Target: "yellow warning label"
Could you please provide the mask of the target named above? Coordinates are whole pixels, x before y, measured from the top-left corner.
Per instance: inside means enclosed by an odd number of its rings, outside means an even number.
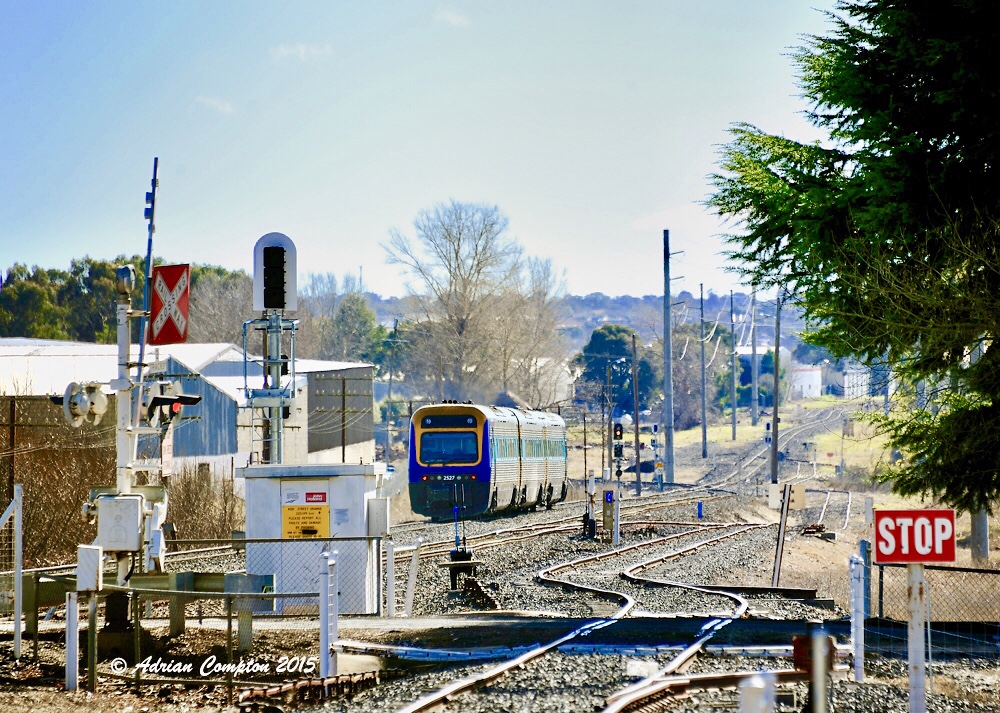
[[[330,538],[330,513],[328,505],[294,505],[282,507],[282,537],[288,539],[319,538]]]

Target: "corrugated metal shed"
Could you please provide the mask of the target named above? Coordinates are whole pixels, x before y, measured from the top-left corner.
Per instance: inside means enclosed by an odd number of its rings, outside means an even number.
[[[347,446],[372,440],[372,459],[374,455],[373,387],[373,365],[351,365],[351,367],[308,372],[309,424],[308,449],[310,453],[338,449],[346,453]]]
[[[163,364],[162,379],[179,382],[183,393],[202,396],[201,403],[184,408],[181,420],[174,428],[174,457],[214,456],[237,453],[237,403],[229,394],[176,359],[168,357]],[[144,444],[140,442],[140,451]]]
[[[179,378],[184,392],[203,396],[202,403],[187,408],[174,436],[174,456],[180,458],[214,457],[246,452],[248,443],[241,443],[240,430],[248,425],[247,411],[241,417],[239,408],[245,406],[242,351],[232,344],[182,344],[148,349],[146,360],[150,365],[147,378]],[[372,364],[296,359],[298,410],[305,412],[294,417],[307,432],[298,457],[304,461],[315,454],[323,460],[372,459],[374,455],[373,425]],[[105,382],[117,376],[117,346],[45,340],[0,339],[0,394],[42,396],[62,394],[69,382]],[[153,438],[140,441],[140,456],[155,456]],[[250,379],[263,377],[258,366],[250,363]],[[133,361],[138,359],[138,346],[132,345]],[[346,416],[340,413],[346,403]]]

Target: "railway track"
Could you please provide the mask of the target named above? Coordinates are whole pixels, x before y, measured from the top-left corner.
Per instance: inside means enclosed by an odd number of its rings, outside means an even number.
[[[646,550],[660,548],[670,543],[697,537],[696,541],[626,566],[617,573],[623,580],[641,588],[668,587],[730,600],[732,610],[728,617],[720,618],[705,613],[705,624],[701,626],[697,638],[675,655],[667,665],[657,672],[656,677],[667,676],[680,669],[695,656],[712,636],[731,621],[744,615],[749,603],[741,595],[699,586],[645,577],[640,572],[670,560],[691,556],[706,548],[764,526],[716,523],[696,527],[690,527],[679,532],[580,557],[542,569],[537,574],[538,580],[546,584],[617,602],[618,608],[609,616],[588,621],[567,634],[532,649],[498,665],[448,684],[399,709],[396,713],[416,713],[450,707],[457,698],[494,684],[509,673],[531,666],[541,667],[539,673],[544,673],[544,664],[537,663],[545,657],[553,654],[561,647],[605,627],[612,626],[635,609],[639,601],[637,596],[621,589],[579,581],[581,571],[612,560],[619,560]],[[626,689],[620,694],[626,700],[642,695],[640,688]],[[489,705],[480,705],[477,709],[490,710]]]
[[[472,691],[481,690],[504,697],[498,691],[499,682],[514,672],[523,672],[529,679],[531,667],[538,668],[538,676],[545,679],[544,660],[572,641],[582,639],[597,629],[607,627],[628,616],[637,606],[637,597],[618,588],[577,581],[580,577],[566,575],[586,565],[621,558],[629,552],[662,546],[667,542],[690,535],[691,530],[585,556],[543,569],[536,575],[539,582],[574,590],[577,594],[603,598],[616,602],[617,610],[608,616],[587,623],[565,635],[493,667],[450,683],[398,709],[399,713],[447,708],[464,709],[455,702]],[[736,528],[721,523],[703,526],[699,531],[707,532],[728,527],[728,531],[625,567],[619,575],[636,586],[680,589],[728,599],[731,603],[728,616],[709,618],[698,636],[653,675],[636,684],[611,693],[606,699],[606,711],[638,710],[680,686],[678,681],[689,679],[678,675],[716,633],[735,619],[743,616],[749,605],[748,600],[737,592],[644,576],[642,572],[670,560],[692,555],[722,540],[739,536],[761,525]],[[623,527],[662,525],[670,521],[642,519],[643,515],[652,511],[676,508],[701,500],[721,499],[729,495],[721,489],[729,487],[742,489],[768,461],[759,460],[769,449],[761,448],[743,457],[748,467],[737,467],[717,478],[704,478],[692,487],[622,501]],[[779,443],[780,447],[837,417],[837,412],[831,409],[820,413],[814,420],[783,431]],[[552,532],[578,529],[578,517],[557,517],[548,523]],[[504,544],[502,536],[480,540],[479,546],[499,546]],[[714,685],[728,685],[730,674],[717,674]],[[797,472],[791,479],[804,481],[813,474]],[[699,685],[709,685],[709,677],[701,677]],[[475,709],[489,710],[488,704]],[[755,594],[764,594],[764,587]]]
[[[544,681],[549,674],[547,661],[570,656],[564,652],[570,642],[586,641],[589,635],[634,615],[644,600],[635,590],[673,590],[729,601],[728,605],[717,604],[711,617],[703,604],[700,608],[704,626],[691,641],[652,674],[633,686],[618,685],[604,693],[605,711],[644,710],[672,692],[698,686],[731,685],[730,673],[682,675],[706,643],[730,622],[745,615],[748,600],[740,594],[663,577],[647,577],[647,572],[671,560],[698,558],[698,553],[729,539],[744,537],[762,526],[737,526],[727,523],[704,523],[696,526],[677,517],[676,512],[698,501],[711,502],[731,498],[733,493],[746,494],[746,486],[767,463],[767,448],[754,448],[740,455],[744,466],[703,478],[694,485],[622,500],[622,529],[676,527],[684,530],[569,560],[537,571],[536,580],[549,586],[572,590],[573,595],[603,600],[611,612],[583,623],[574,630],[497,665],[438,688],[395,710],[416,711],[456,705],[471,690],[494,690],[505,681]],[[478,523],[465,538],[466,545],[485,551],[553,537],[564,540],[562,536],[583,530],[579,515],[582,502],[560,504],[555,511],[530,515],[536,523],[521,515]],[[810,422],[782,430],[780,445],[791,443],[803,433],[839,416],[832,410],[820,413]],[[421,560],[443,558],[454,545],[454,538],[437,536],[421,546]],[[169,553],[168,562],[232,555],[229,546]],[[396,540],[423,532],[436,534],[450,525],[421,523],[412,527],[396,527]],[[658,614],[676,614],[700,609],[697,605],[680,606]],[[617,569],[612,576],[621,580],[617,585],[595,580],[608,579],[607,568],[612,562]],[[636,562],[637,554],[668,548],[671,543],[684,543],[668,552],[657,551]],[[798,473],[782,481],[808,479],[812,473]],[[819,516],[833,518],[833,507]]]

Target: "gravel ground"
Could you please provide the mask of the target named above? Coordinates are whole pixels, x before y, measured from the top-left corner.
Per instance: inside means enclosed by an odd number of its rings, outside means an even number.
[[[536,536],[507,547],[475,547],[475,557],[483,562],[476,577],[481,592],[448,593],[448,573],[433,561],[421,562],[413,613],[418,616],[436,616],[493,609],[524,610],[576,617],[607,616],[620,606],[608,600],[538,583],[535,576],[540,569],[611,548],[608,544],[565,534]],[[609,694],[654,673],[668,663],[669,655],[650,657],[553,653],[488,685],[480,694],[460,697],[449,709],[463,713],[494,711],[598,711]],[[559,574],[560,578],[628,592],[639,599],[636,613],[661,614],[680,611],[709,615],[733,611],[729,598],[668,587],[642,586],[628,583],[618,575],[627,566],[713,536],[706,530]],[[646,569],[645,576],[694,584],[723,584],[770,579],[776,529],[770,526],[704,548],[699,552]],[[166,696],[134,697],[110,686],[95,697],[52,693],[53,668],[34,673],[49,678],[49,688],[32,691],[17,684],[0,685],[0,710],[64,710],[78,707],[120,713],[147,710],[182,711],[223,707],[219,691],[171,689]],[[1000,711],[1000,671],[996,660],[957,659],[934,662],[928,702],[930,711]],[[494,663],[469,666],[416,666],[403,675],[349,698],[301,705],[304,710],[355,713],[392,712],[446,683],[493,667]],[[877,658],[867,662],[865,684],[837,680],[832,687],[833,711],[907,711],[906,664],[903,660]],[[703,491],[706,518],[718,522],[759,522],[745,495],[754,492],[754,484],[725,479],[731,469],[721,457],[711,476],[713,482],[742,495],[714,498]],[[582,515],[582,502],[560,503],[554,510],[465,523],[461,530],[469,536],[504,529],[525,529],[528,525]],[[792,619],[839,618],[845,613],[772,597],[750,597],[750,616]],[[689,671],[750,671],[790,667],[789,659],[700,656],[692,664]],[[693,693],[672,703],[671,711],[733,711],[737,703],[736,691]],[[455,532],[451,523],[401,526],[395,538],[401,546],[420,536],[426,542],[450,540]],[[624,519],[694,520],[694,505],[665,505],[656,511],[632,516],[625,500]],[[229,571],[243,567],[240,554],[185,562],[179,569]],[[677,526],[623,527],[623,546],[681,531]],[[801,710],[808,689],[803,683],[786,688],[779,711]],[[832,502],[826,518],[828,526],[839,526],[844,511]],[[397,562],[397,596],[401,604],[407,567]],[[685,489],[674,497],[697,495],[697,491]],[[818,509],[812,508],[804,517],[818,518]]]

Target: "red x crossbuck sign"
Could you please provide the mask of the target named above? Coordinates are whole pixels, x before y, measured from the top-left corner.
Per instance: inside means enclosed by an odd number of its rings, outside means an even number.
[[[956,560],[955,512],[951,509],[890,510],[875,510],[875,560],[876,564],[901,563],[950,563]]]
[[[189,298],[190,265],[181,265],[157,266],[153,268],[149,344],[154,345],[161,345],[185,342],[187,338]]]

